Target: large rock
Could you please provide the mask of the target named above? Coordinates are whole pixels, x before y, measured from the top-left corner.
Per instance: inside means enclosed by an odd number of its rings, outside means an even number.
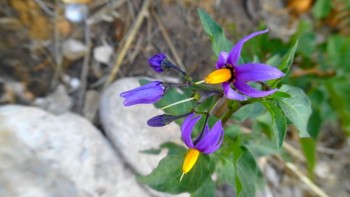
[[[101,196],[106,197],[123,196],[149,196],[142,187],[137,184],[131,172],[124,166],[122,161],[115,154],[113,150],[98,130],[86,120],[74,114],[67,114],[56,116],[39,109],[31,107],[13,106],[5,106],[0,108],[0,196],[20,196],[51,197],[70,196],[88,197]]]
[[[140,86],[137,78],[125,78],[117,81],[104,91],[100,100],[100,120],[107,134],[128,163],[138,172],[144,175],[150,173],[157,165],[160,160],[165,156],[165,151],[159,155],[151,155],[142,153],[139,151],[155,148],[159,148],[159,145],[167,141],[182,143],[180,139],[180,130],[179,126],[173,123],[164,127],[156,128],[150,127],[146,124],[147,120],[154,116],[164,113],[161,110],[157,109],[151,104],[143,104],[127,107],[123,106],[123,99],[119,96],[120,93]]]

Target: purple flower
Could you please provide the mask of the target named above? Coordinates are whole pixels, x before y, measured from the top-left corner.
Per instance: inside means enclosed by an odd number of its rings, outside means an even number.
[[[222,125],[221,120],[215,123],[215,124],[210,130],[208,125],[207,123],[204,129],[197,139],[193,141],[191,135],[194,127],[201,117],[201,116],[194,117],[196,113],[191,113],[184,121],[181,128],[182,134],[182,138],[184,142],[188,147],[192,149],[196,149],[201,152],[207,154],[209,154],[215,152],[221,146],[223,139],[224,131]]]
[[[245,95],[252,97],[264,97],[268,95],[273,94],[277,89],[268,90],[266,91],[258,90],[248,85],[248,82],[256,82],[263,81],[280,78],[285,75],[285,74],[275,67],[260,63],[249,63],[238,65],[238,62],[243,44],[250,39],[258,35],[269,32],[267,30],[255,32],[247,36],[242,39],[233,47],[229,53],[225,52],[220,52],[216,65],[217,70],[208,75],[205,82],[212,84],[218,83],[222,83],[223,89],[225,94],[227,98],[235,100],[245,100],[247,99]],[[232,89],[231,82],[236,90]]]
[[[186,174],[192,169],[196,162],[201,152],[202,153],[209,154],[215,152],[221,145],[223,140],[224,132],[221,121],[216,122],[214,126],[210,130],[207,122],[205,127],[196,140],[193,141],[191,135],[194,127],[201,117],[201,116],[194,117],[196,113],[191,113],[184,121],[181,128],[182,136],[183,141],[189,148],[187,152],[183,163],[182,170],[182,175],[180,179],[181,180],[185,174]]]
[[[125,99],[123,103],[125,106],[129,106],[137,104],[147,104],[154,103],[160,100],[164,94],[166,88],[161,81],[155,81],[150,83],[149,83],[140,87],[124,92],[121,93],[120,96]]]
[[[162,53],[158,53],[160,54],[157,54],[148,59],[148,62],[150,66],[151,66],[153,70],[159,73],[164,71],[163,64],[163,63],[166,59],[166,55]]]

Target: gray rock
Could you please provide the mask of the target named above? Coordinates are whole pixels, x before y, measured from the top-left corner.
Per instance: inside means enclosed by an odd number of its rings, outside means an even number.
[[[95,128],[86,120],[74,114],[67,114],[56,116],[39,109],[31,107],[13,106],[5,106],[0,108],[0,196],[33,196],[37,197],[44,196],[71,196],[88,197],[101,196],[105,197],[124,196],[149,196],[145,190],[137,184],[132,174],[123,164],[108,143],[96,128]]]
[[[69,112],[73,105],[73,102],[71,98],[68,94],[65,87],[63,85],[59,85],[53,93],[44,98],[37,98],[35,99],[33,104],[36,106],[46,110],[52,113],[57,115]]]

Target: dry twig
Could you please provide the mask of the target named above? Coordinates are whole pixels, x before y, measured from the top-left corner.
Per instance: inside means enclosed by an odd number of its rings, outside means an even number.
[[[305,176],[303,172],[298,169],[295,165],[289,162],[285,162],[285,166],[298,177],[301,181],[305,183],[308,188],[318,196],[321,197],[329,197],[324,191],[315,184],[306,176]]]
[[[181,59],[178,54],[176,49],[173,44],[168,33],[163,24],[160,18],[157,14],[156,12],[152,11],[152,14],[156,21],[161,31],[164,38],[169,46],[170,49],[174,57],[176,62],[180,68],[184,71],[186,70],[181,60]]]
[[[148,9],[150,2],[150,0],[145,0],[139,13],[136,19],[132,25],[125,38],[125,42],[121,42],[123,43],[122,45],[117,52],[118,56],[116,60],[115,64],[106,82],[104,87],[107,87],[115,78],[125,57],[126,53],[128,50],[131,44],[134,40],[137,33],[143,21],[143,20],[147,14]]]

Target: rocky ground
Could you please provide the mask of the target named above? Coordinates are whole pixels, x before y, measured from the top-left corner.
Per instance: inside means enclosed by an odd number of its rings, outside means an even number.
[[[147,57],[161,51],[167,53],[171,59],[197,78],[203,77],[214,63],[209,40],[200,27],[196,10],[197,6],[205,9],[225,27],[225,31],[233,31],[227,35],[234,40],[241,35],[256,30],[260,22],[264,21],[270,28],[271,35],[285,40],[295,31],[297,20],[286,8],[287,2],[282,0],[265,1],[251,0],[221,0],[190,1],[184,0],[150,1],[146,8],[142,8],[146,1],[137,0],[127,1],[121,0],[117,1],[99,0],[94,1],[80,0],[88,3],[88,23],[75,23],[67,20],[64,15],[65,4],[61,1],[29,0],[0,0],[0,196],[46,197],[71,196],[85,197],[134,196],[170,196],[150,189],[136,182],[135,176],[148,174],[165,154],[155,155],[141,153],[142,150],[157,148],[159,144],[169,140],[181,144],[179,128],[175,123],[160,129],[147,127],[146,122],[149,118],[162,113],[149,104],[135,107],[123,107],[119,93],[138,86],[138,78],[157,77],[147,66]],[[315,183],[330,196],[350,196],[350,165],[349,161],[350,151],[337,131],[337,125],[325,125],[325,133],[318,149],[318,160]],[[259,163],[267,180],[268,185],[259,192],[257,196],[316,196],[313,190],[302,182],[295,172],[276,159],[262,158]],[[297,159],[296,166],[304,172],[305,163],[297,145],[292,142],[294,149],[301,159]],[[227,186],[221,186],[216,196],[234,196],[234,191]],[[141,26],[135,24],[141,15]],[[177,196],[189,196],[187,193]],[[112,71],[118,66],[117,72]]]

